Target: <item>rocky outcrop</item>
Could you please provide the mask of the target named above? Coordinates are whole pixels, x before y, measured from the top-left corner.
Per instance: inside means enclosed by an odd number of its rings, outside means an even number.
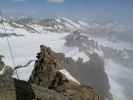
[[[56,54],[59,60],[59,61],[63,63],[65,68],[75,77],[79,80],[81,84],[89,85],[90,86],[96,89],[99,93],[107,98],[111,98],[108,100],[112,100],[112,97],[109,91],[110,89],[109,81],[107,75],[105,71],[104,64],[103,60],[95,53],[94,52],[91,56],[90,54],[90,60],[86,62],[85,61],[84,63],[82,58],[80,58],[76,61],[75,62],[72,58],[68,57],[65,57],[65,55],[61,53],[58,53]]]
[[[2,58],[5,56],[0,55],[0,71],[3,67],[4,65],[4,61],[3,63]]]
[[[49,48],[42,45],[40,47],[40,51],[37,55],[37,59],[35,63],[35,67],[29,81],[30,82],[39,86],[44,87],[48,89],[56,92],[63,95],[63,96],[67,97],[68,100],[104,100],[104,99],[97,95],[96,91],[92,88],[84,85],[79,84],[73,81],[68,79],[65,75],[60,72],[60,70],[64,68],[64,66],[58,59],[55,52],[54,52]],[[42,99],[39,100],[43,100],[43,97]]]
[[[40,47],[40,51],[41,52],[37,53],[37,59],[31,76],[30,77],[29,81],[27,82],[21,80],[13,79],[9,74],[7,79],[6,77],[5,80],[2,80],[1,76],[0,79],[1,83],[6,82],[0,88],[0,100],[104,100],[104,98],[98,95],[94,89],[88,86],[83,85],[78,83],[75,81],[69,79],[66,75],[61,72],[62,69],[64,69],[64,66],[58,58],[55,52],[54,52],[49,48],[42,45]]]
[[[29,82],[45,87],[48,87],[50,84],[53,79],[54,81],[54,78],[56,74],[56,70],[61,69],[61,66],[59,65],[57,60],[55,56],[54,57],[54,52],[51,51],[51,49],[43,46],[40,46],[40,52],[36,54],[38,55],[36,56],[37,60],[35,62],[35,66],[33,67],[35,67],[30,78]]]

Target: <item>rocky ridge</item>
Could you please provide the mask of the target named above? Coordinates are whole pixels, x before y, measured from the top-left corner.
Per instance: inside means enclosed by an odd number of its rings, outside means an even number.
[[[88,86],[83,85],[73,81],[74,80],[69,80],[67,76],[63,73],[61,73],[61,70],[65,68],[63,66],[60,62],[57,57],[55,52],[54,52],[49,48],[42,45],[40,47],[40,51],[37,55],[37,59],[35,65],[35,67],[29,81],[30,82],[33,84],[36,84],[42,87],[49,88],[47,89],[53,90],[60,94],[61,94],[66,97],[67,97],[68,100],[104,100],[99,96],[98,96],[94,89]]]
[[[10,79],[10,84],[5,85],[5,86],[0,88],[0,100],[104,100],[104,98],[100,97],[93,88],[78,83],[74,81],[69,79],[65,74],[60,71],[64,69],[64,68],[62,64],[56,56],[56,53],[54,52],[49,48],[42,45],[40,47],[40,52],[38,53],[37,54],[35,63],[33,71],[28,82],[23,81],[11,78],[9,75],[8,78],[5,78],[5,81],[9,82]],[[2,83],[2,80],[1,81]]]

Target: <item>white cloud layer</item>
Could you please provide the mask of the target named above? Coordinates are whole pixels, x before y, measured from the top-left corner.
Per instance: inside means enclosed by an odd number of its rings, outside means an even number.
[[[63,0],[48,0],[49,2],[54,3],[63,3],[65,1]]]

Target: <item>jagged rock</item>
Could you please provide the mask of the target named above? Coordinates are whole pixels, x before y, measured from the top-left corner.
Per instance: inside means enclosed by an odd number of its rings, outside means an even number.
[[[0,56],[0,87],[1,90],[6,88],[10,88],[14,87],[11,85],[13,82],[12,78],[11,78],[13,74],[14,71],[10,66],[6,65],[5,64],[2,60],[2,58],[1,57],[4,57],[2,56]]]
[[[36,55],[37,59],[35,63],[35,67],[29,81],[30,82],[33,84],[39,85],[39,86],[47,88],[51,90],[53,90],[57,92],[58,93],[62,94],[68,98],[68,100],[104,100],[104,98],[101,99],[101,97],[97,95],[96,91],[92,88],[84,85],[80,85],[71,80],[68,80],[66,76],[62,74],[62,73],[58,70],[63,69],[63,62],[61,63],[56,56],[56,53],[54,52],[49,48],[42,45],[40,47],[40,52]],[[40,100],[42,100],[41,98]]]
[[[0,100],[16,100],[16,95],[15,88],[13,83],[13,79],[7,80],[1,80],[0,78]]]
[[[11,77],[5,78],[5,80],[2,80],[0,79],[1,82],[5,82],[10,84],[4,84],[3,88],[1,85],[0,90],[0,100],[103,100],[105,99],[97,95],[96,91],[92,88],[84,85],[79,84],[73,81],[68,79],[65,75],[60,72],[61,69],[63,69],[63,63],[60,63],[60,62],[57,58],[54,52],[49,48],[41,45],[40,47],[40,51],[37,55],[37,60],[36,60],[34,69],[32,74],[28,82],[27,82],[20,80],[14,79]],[[11,76],[10,74],[9,76]],[[4,75],[3,77],[5,77]]]
[[[5,81],[9,84],[7,86],[7,84],[2,87],[0,87],[0,100],[33,100],[35,97],[35,95],[31,86],[32,85],[27,82],[19,80],[12,78],[9,79]]]
[[[59,93],[53,90],[51,90],[47,88],[46,88],[33,84],[32,87],[36,97],[35,96],[35,100],[69,100],[67,97],[62,94]]]
[[[64,67],[71,73],[72,73],[72,75],[77,78],[79,82],[80,81],[81,84],[88,85],[96,89],[99,94],[100,92],[100,95],[102,95],[110,100],[112,100],[112,96],[109,90],[110,90],[109,80],[108,79],[107,75],[105,71],[104,65],[104,61],[95,53],[91,54],[90,56],[90,60],[86,62],[82,62],[84,61],[80,58],[76,61],[75,61],[71,58],[70,57],[66,57],[61,53],[57,53],[56,55],[59,60],[59,61],[63,62]]]
[[[5,86],[0,88],[0,100],[68,100],[68,98],[61,94],[55,91],[51,90],[47,88],[42,87],[34,84],[31,85],[30,83],[23,81],[11,78],[12,82],[10,82],[10,88],[9,86],[7,87]],[[8,79],[7,82],[9,81]]]
[[[57,61],[55,55],[54,57],[54,52],[52,52],[50,48],[46,47],[45,47],[41,45],[40,48],[40,53],[37,53],[37,59],[35,63],[35,67],[33,71],[32,76],[31,76],[29,81],[32,83],[35,83],[42,86],[47,87],[49,86],[51,81],[53,80],[55,79],[53,79],[56,74],[56,70],[61,68],[60,67],[60,66]]]
[[[0,71],[3,67],[4,65],[4,61],[3,63],[2,58],[5,56],[0,55]]]

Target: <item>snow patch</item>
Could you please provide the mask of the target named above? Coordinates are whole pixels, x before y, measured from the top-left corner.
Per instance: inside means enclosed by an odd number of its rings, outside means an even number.
[[[4,69],[3,67],[1,71],[0,69],[0,75],[3,75],[4,74],[6,69],[4,65]]]
[[[56,21],[59,23],[63,22],[58,18],[56,18]]]
[[[89,61],[90,60],[89,56],[87,56],[84,52],[80,51],[79,50],[77,47],[64,47],[64,52],[66,57],[71,57],[76,61],[80,58],[84,59],[83,60],[83,62]]]
[[[34,68],[34,62],[32,62],[28,67],[19,69],[18,68],[17,72],[19,79],[27,81],[29,80],[31,73],[32,75],[32,71]],[[17,78],[15,72],[13,77]]]
[[[75,78],[65,69],[62,69],[58,71],[65,75],[67,79],[75,82],[78,84],[80,84],[80,82]]]
[[[77,22],[82,26],[88,28],[90,28],[90,25],[87,23],[80,20]]]
[[[67,18],[63,17],[62,18],[63,20],[72,25],[76,28],[80,29],[80,25],[77,23]]]

